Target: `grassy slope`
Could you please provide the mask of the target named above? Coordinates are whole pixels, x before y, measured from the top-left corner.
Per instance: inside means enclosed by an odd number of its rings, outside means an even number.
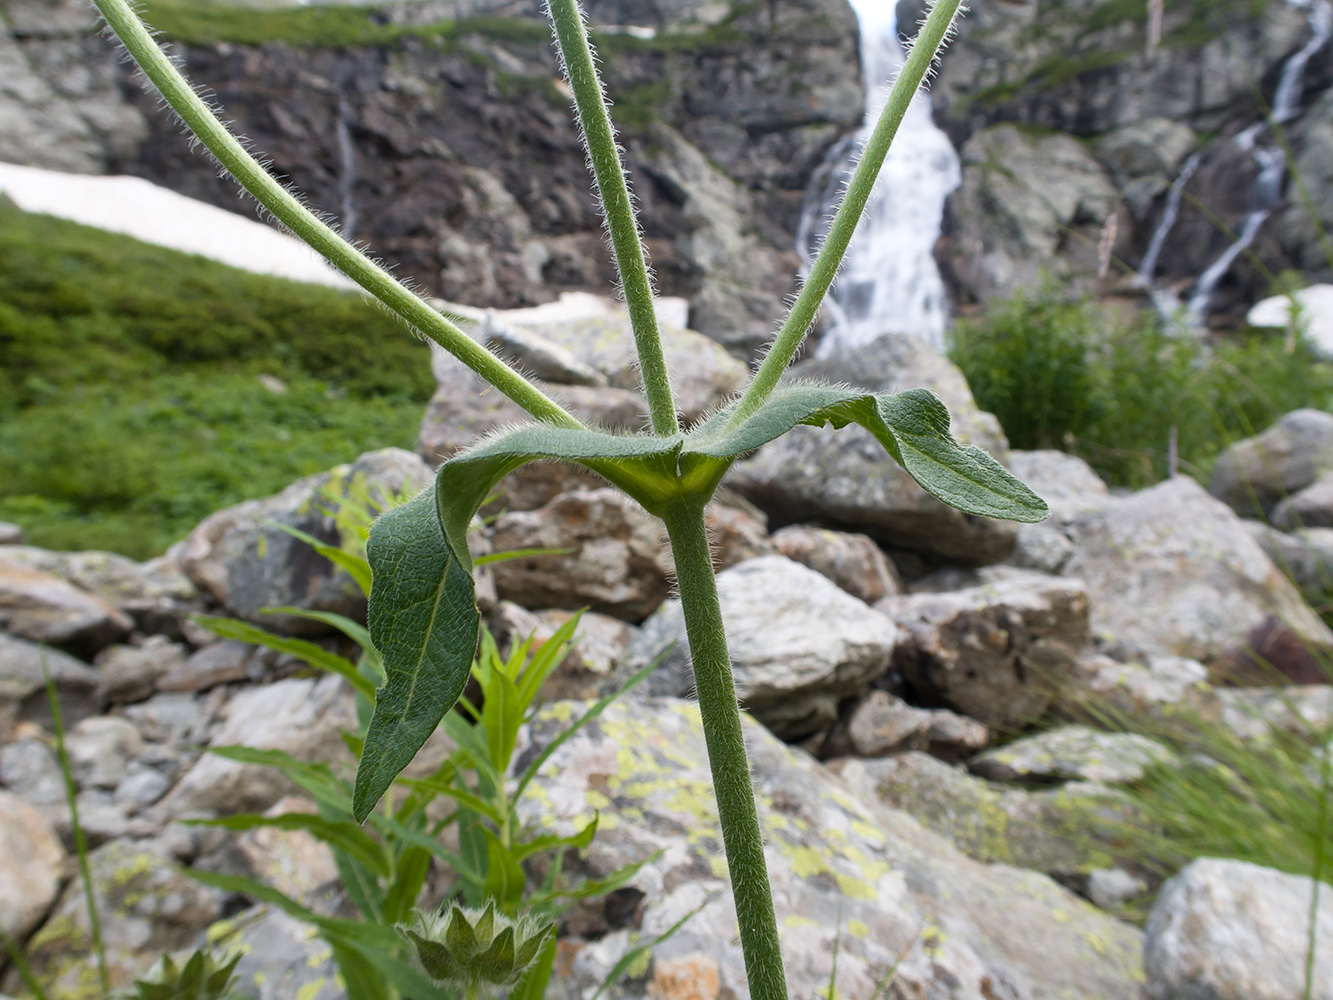
[[[141,558],[158,553],[205,515],[224,505],[276,491],[293,480],[381,446],[412,446],[424,403],[433,389],[427,347],[357,295],[260,276],[137,241],[0,205],[0,469],[0,519],[20,522],[34,544],[58,548],[108,548]],[[289,391],[277,394],[259,383],[261,373],[282,378]]]

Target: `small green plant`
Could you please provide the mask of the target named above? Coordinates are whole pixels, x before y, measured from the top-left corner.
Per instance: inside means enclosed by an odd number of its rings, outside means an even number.
[[[582,129],[628,311],[650,415],[651,433],[620,435],[592,430],[335,233],[271,176],[225,127],[154,41],[126,0],[94,0],[105,20],[164,98],[215,157],[265,208],[410,326],[433,340],[531,415],[537,422],[494,436],[443,464],[433,488],[377,520],[366,549],[374,575],[369,614],[370,636],[384,664],[385,685],[377,692],[352,795],[352,814],[366,821],[437,726],[452,714],[470,674],[480,629],[465,533],[481,503],[504,476],[531,460],[580,464],[620,489],[664,523],[672,549],[752,1000],[787,1000],[788,995],[757,810],[709,548],[704,510],[733,461],[799,425],[862,425],[928,492],[970,514],[1037,522],[1047,516],[1046,504],[982,451],[960,446],[950,433],[949,413],[936,396],[922,389],[880,395],[831,385],[779,382],[797,353],[834,278],[899,125],[958,13],[959,0],[938,0],[924,22],[807,279],[763,361],[742,394],[694,427],[682,428],[658,330],[654,293],[616,139],[578,0],[549,0],[548,9]]]
[[[1154,316],[1144,314],[1130,321],[1106,306],[1065,300],[1051,287],[1032,293],[1021,293],[995,305],[983,319],[958,322],[951,334],[950,355],[967,378],[980,407],[996,415],[1014,448],[1057,448],[1081,455],[1111,484],[1137,488],[1158,482],[1170,474],[1171,428],[1175,429],[1180,470],[1205,481],[1217,456],[1230,443],[1266,427],[1283,414],[1303,406],[1328,407],[1333,400],[1333,369],[1299,333],[1286,341],[1259,333],[1222,338],[1208,346],[1192,336],[1175,336]]]
[[[642,867],[632,864],[598,880],[570,881],[562,876],[565,850],[587,848],[597,830],[596,818],[571,837],[532,833],[521,826],[516,806],[551,753],[651,672],[651,663],[560,733],[517,777],[511,774],[519,728],[534,715],[543,683],[563,660],[580,624],[576,614],[538,648],[533,637],[517,642],[505,657],[485,629],[471,671],[481,693],[480,708],[465,697],[439,724],[455,747],[433,773],[419,777],[399,776],[364,830],[352,817],[353,785],[324,764],[306,764],[281,751],[228,747],[212,751],[231,760],[275,766],[318,802],[318,813],[245,814],[197,823],[233,830],[268,828],[305,831],[332,849],[345,891],[372,933],[350,921],[327,918],[255,880],[198,871],[190,873],[200,881],[269,902],[316,927],[329,943],[353,1000],[388,1000],[406,989],[411,996],[448,995],[452,985],[473,997],[484,985],[517,987],[509,995],[536,1000],[542,995],[554,960],[555,935],[542,933],[571,902],[616,891]],[[364,627],[341,615],[275,607],[272,612],[313,618],[334,627],[361,649],[357,663],[309,641],[278,635],[239,619],[200,617],[198,621],[222,637],[257,644],[300,659],[310,667],[344,677],[356,692],[360,730],[344,739],[359,758],[383,676],[383,660]],[[346,571],[364,592],[372,591],[373,576],[363,550],[375,515],[406,502],[405,495],[382,496],[356,480],[324,487],[320,501],[337,526],[340,543],[336,547],[290,527],[280,526]],[[478,937],[489,927],[485,947],[471,948],[459,925],[453,945],[460,970],[446,976],[448,957],[421,942],[454,925],[456,909]],[[441,914],[416,910],[433,860],[443,864],[457,879]],[[523,863],[546,854],[549,858],[543,883],[530,893]],[[410,991],[421,968],[436,989],[426,994]],[[441,847],[441,835],[453,826],[459,850]],[[490,561],[540,554],[540,549],[492,555]],[[452,800],[454,808],[432,817],[432,808],[438,799]],[[395,929],[413,946],[408,949],[380,929]],[[513,961],[502,969],[507,940],[514,944]],[[533,942],[537,950],[518,963]],[[475,908],[464,911],[453,898]]]
[[[466,1000],[473,1000],[479,995],[483,983],[498,987],[515,986],[534,966],[542,949],[554,938],[554,922],[525,916],[516,920],[497,913],[493,901],[483,910],[466,910],[456,905],[446,913],[417,913],[412,927],[404,931],[423,969],[434,981],[463,988]]]
[[[231,992],[235,968],[242,955],[238,954],[219,966],[208,952],[195,951],[179,969],[169,955],[163,957],[161,967],[155,979],[135,981],[135,991],[126,1000],[240,1000],[239,996]]]

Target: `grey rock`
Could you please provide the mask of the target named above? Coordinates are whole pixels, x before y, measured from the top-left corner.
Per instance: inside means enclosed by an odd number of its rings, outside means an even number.
[[[947,211],[954,224],[950,252],[943,262],[955,281],[969,296],[985,301],[1023,287],[1036,287],[1045,274],[1072,288],[1091,288],[1098,272],[1097,238],[1106,219],[1117,207],[1120,195],[1094,156],[1071,135],[1034,134],[1011,124],[1002,124],[974,133],[961,148],[962,183],[949,200]]]
[[[839,936],[838,984],[850,996],[867,995],[896,961],[896,988],[906,996],[1079,996],[1097,1000],[1136,998],[1140,940],[1137,930],[1112,920],[1039,874],[973,862],[902,813],[858,798],[827,770],[749,721],[745,725],[761,825],[766,830],[768,869],[774,890],[791,996],[811,996],[829,983],[832,941]],[[521,819],[539,829],[570,834],[600,810],[602,825],[585,858],[592,877],[655,855],[630,884],[644,894],[642,918],[634,928],[614,929],[595,942],[567,939],[570,994],[595,987],[636,939],[663,932],[687,912],[698,911],[670,940],[654,947],[645,968],[611,987],[610,998],[745,995],[745,977],[721,847],[697,707],[669,698],[617,704],[555,751],[520,806]],[[558,706],[543,713],[533,725],[533,746],[543,745],[565,726],[569,708]],[[920,927],[947,927],[947,945],[935,947]],[[860,925],[866,928],[864,936],[845,930]]]
[[[187,649],[183,646],[169,641],[164,635],[149,636],[140,646],[124,645],[111,646],[100,652],[93,662],[98,674],[98,696],[104,703],[121,704],[142,701],[151,695],[160,679],[183,668],[187,660]]]
[[[1020,727],[1036,720],[1045,712],[1073,670],[1075,659],[1088,638],[1088,591],[1079,581],[1015,570],[984,584],[953,592],[912,594],[883,600],[875,606],[893,619],[902,631],[893,666],[922,694],[996,728]]]
[[[820,750],[820,756],[831,757],[850,755],[862,757],[877,757],[908,750],[924,751],[945,759],[956,759],[970,755],[986,746],[990,735],[986,725],[944,709],[923,709],[912,706],[886,691],[873,690],[839,720]]]
[[[1253,648],[1257,629],[1279,627],[1316,651],[1333,645],[1333,636],[1261,549],[1232,510],[1209,495],[1192,480],[1180,476],[1108,506],[1102,515],[1082,523],[1075,539],[1077,548],[1063,571],[1086,582],[1092,599],[1092,630],[1100,641],[1138,656],[1169,655],[1196,659],[1206,663]]]
[[[298,829],[285,830],[274,827],[259,827],[243,833],[235,844],[247,861],[249,870],[261,881],[308,908],[332,916],[343,899],[338,865],[330,846],[307,831]],[[318,813],[316,803],[298,796],[286,796],[264,812],[267,817]]]
[[[717,575],[717,584],[737,693],[744,707],[772,731],[785,738],[797,738],[821,730],[835,721],[840,700],[866,691],[872,681],[888,669],[896,632],[892,621],[845,592],[819,574],[782,556],[768,556],[741,563]],[[693,689],[693,673],[680,603],[674,598],[661,606],[631,643],[625,658],[625,672],[641,668],[675,642],[675,646],[646,682],[653,694],[684,695]]]
[[[66,792],[62,773],[54,751],[39,739],[25,738],[0,746],[0,784],[32,805],[41,806],[56,805],[64,801]]]
[[[1018,529],[1014,523],[964,515],[930,496],[913,481],[867,431],[853,425],[840,430],[799,426],[734,466],[729,484],[769,513],[777,522],[818,521],[848,526],[895,547],[926,552],[972,564],[999,562],[1012,551]],[[794,365],[788,377],[843,383],[877,392],[923,386],[936,392],[951,411],[953,434],[965,443],[975,445],[1004,461],[1008,446],[995,418],[978,409],[960,371],[920,338],[891,334],[855,351]]]
[[[1280,501],[1271,511],[1271,521],[1274,527],[1284,531],[1294,531],[1302,529],[1333,528],[1333,472],[1324,472],[1311,484]]]
[[[1221,688],[1216,693],[1221,705],[1219,721],[1242,739],[1256,743],[1272,739],[1275,733],[1291,734],[1309,742],[1318,742],[1333,723],[1333,689],[1326,684],[1306,686],[1243,688]]]
[[[0,522],[0,545],[11,546],[17,546],[23,544],[23,532],[20,526],[9,522]]]
[[[1216,459],[1208,491],[1244,516],[1266,517],[1280,501],[1312,484],[1325,471],[1333,469],[1333,414],[1313,409],[1301,409],[1284,415],[1276,424],[1259,434],[1231,445]]]
[[[1015,549],[1006,562],[1010,565],[1047,574],[1059,574],[1068,561],[1074,550],[1074,544],[1064,532],[1048,524],[1022,524],[1019,529]]]
[[[1168,188],[1182,162],[1198,143],[1198,136],[1187,124],[1166,118],[1155,117],[1123,126],[1099,137],[1094,146],[1097,156],[1110,171],[1117,185],[1125,193],[1131,209],[1137,218],[1144,219],[1156,196]]]
[[[304,761],[345,762],[349,759],[340,733],[357,727],[353,696],[341,678],[330,674],[317,679],[291,679],[241,690],[227,703],[221,724],[211,736],[211,747],[238,745],[256,748],[285,750]],[[154,806],[154,816],[168,817],[190,812],[232,813],[264,810],[292,789],[290,784],[275,768],[239,763],[206,753],[188,770],[163,801]]]
[[[314,634],[329,630],[321,624],[293,616],[260,614],[265,607],[286,606],[339,613],[356,619],[365,617],[365,597],[350,576],[276,525],[293,527],[334,546],[342,543],[334,518],[325,511],[351,490],[366,491],[373,500],[383,501],[399,493],[413,494],[431,483],[430,470],[418,457],[400,449],[391,448],[363,455],[354,462],[298,481],[279,494],[265,499],[247,501],[209,516],[192,531],[179,552],[179,561],[192,580],[233,613],[291,633]]]
[[[126,809],[116,802],[112,791],[98,788],[86,788],[79,793],[76,800],[80,828],[90,846],[94,847],[123,838],[141,836],[156,831],[153,824],[132,821]],[[75,848],[72,819],[66,804],[62,803],[44,810],[67,847]]]
[[[663,353],[677,387],[677,406],[687,421],[692,421],[718,405],[744,384],[747,371],[745,365],[731,356],[715,341],[697,332],[663,327],[661,331]],[[627,316],[586,317],[569,322],[536,324],[531,329],[537,334],[569,351],[585,363],[605,375],[611,386],[625,390],[639,390],[641,383],[633,337]]]
[[[534,378],[562,385],[605,387],[608,383],[606,376],[559,345],[531,331],[509,323],[500,318],[494,310],[489,310],[479,332],[481,341]]]
[[[1294,168],[1302,180],[1314,211],[1307,208],[1304,198],[1298,198],[1286,207],[1280,219],[1280,238],[1283,246],[1300,268],[1313,270],[1327,266],[1321,241],[1320,224],[1326,228],[1333,220],[1333,155],[1333,93],[1325,90],[1304,113],[1302,140]]]
[[[68,733],[66,743],[74,778],[81,788],[113,789],[126,777],[129,761],[143,751],[143,741],[138,729],[128,720],[114,716],[99,716],[83,720]]]
[[[43,670],[44,664],[54,681],[66,724],[71,725],[98,711],[98,700],[95,696],[98,679],[96,672],[86,665],[68,654],[0,634],[0,742],[6,741],[13,726],[19,720],[36,720],[49,725],[50,715]]]
[[[100,846],[89,857],[93,890],[113,990],[128,989],[135,978],[142,978],[165,953],[194,948],[199,934],[222,917],[227,903],[227,894],[194,881],[180,871],[178,861],[160,841],[120,839]],[[79,995],[96,972],[92,962],[92,939],[82,885],[76,879],[66,885],[49,921],[28,941],[27,955],[35,974],[50,996]]]
[[[771,542],[777,553],[811,568],[825,576],[851,595],[869,604],[902,592],[903,586],[896,569],[882,550],[868,536],[836,531],[805,525],[791,525],[773,534]]]
[[[1306,995],[1323,1000],[1333,997],[1333,899],[1326,890],[1319,899],[1316,940],[1311,942],[1311,903],[1314,881],[1241,861],[1204,858],[1192,862],[1163,886],[1145,928],[1144,961],[1146,997],[1154,1000],[1292,1000]],[[1305,993],[1306,960],[1309,948],[1314,947],[1313,992]]]
[[[200,698],[187,693],[159,693],[146,701],[125,707],[121,713],[136,725],[145,740],[177,747],[195,746],[205,742],[215,709]]]
[[[0,929],[10,941],[22,941],[42,921],[60,889],[65,853],[50,824],[37,809],[14,794],[0,791]]]
[[[84,590],[96,595],[131,616],[141,630],[178,636],[183,616],[198,610],[198,591],[174,560],[162,556],[140,564],[116,553],[97,551],[69,552],[50,551],[30,546],[17,546],[5,550],[4,559],[27,568],[53,574]]]
[[[1010,865],[1073,880],[1114,863],[1113,846],[1105,835],[1109,820],[1125,819],[1125,807],[1110,790],[1096,785],[1072,783],[1054,789],[1028,790],[988,781],[927,754],[913,751],[891,757],[874,759],[842,758],[828,764],[854,791],[862,801],[875,802],[906,813],[933,832],[951,841],[962,853],[983,863]]]
[[[459,451],[481,441],[487,434],[530,421],[530,417],[508,398],[499,393],[456,360],[442,352],[435,352],[431,363],[438,387],[427,407],[418,435],[417,451],[432,466],[438,466]],[[543,506],[562,491],[599,486],[603,482],[580,468],[560,463],[538,462],[528,463],[509,475],[497,487],[500,510],[531,510]],[[637,430],[646,424],[648,414],[645,400],[630,389],[551,386],[549,391],[562,405],[587,425],[610,430]],[[527,328],[518,327],[526,335],[539,336]]]
[[[767,518],[764,512],[739,495],[723,487],[716,493],[713,500],[704,510],[714,570],[719,571],[744,561],[762,556],[775,554],[776,548],[767,531]]]
[[[1151,657],[1140,663],[1122,663],[1099,653],[1080,657],[1071,678],[1062,691],[1055,707],[1063,716],[1097,721],[1118,720],[1146,720],[1168,724],[1183,718],[1214,719],[1219,718],[1222,703],[1209,683],[1208,669],[1196,660],[1179,657]]]
[[[240,952],[242,957],[236,968],[236,988],[243,994],[251,990],[257,996],[300,997],[304,1000],[346,1000],[347,993],[341,982],[331,949],[319,935],[317,929],[265,904],[245,911],[217,927],[209,939],[216,939],[219,947]]]
[[[135,761],[130,763],[125,776],[116,787],[113,794],[113,803],[128,814],[133,815],[149,807],[161,799],[171,787],[172,779],[160,770]]]
[[[1145,736],[1135,733],[1104,732],[1080,725],[1068,725],[1030,736],[988,751],[972,759],[968,766],[974,773],[991,780],[1014,782],[1064,781],[1071,780],[1108,784],[1133,782],[1142,778],[1148,768],[1159,765],[1170,765],[1178,759],[1168,748]]]
[[[1116,909],[1133,899],[1144,895],[1149,889],[1148,883],[1142,878],[1120,867],[1111,867],[1094,870],[1088,873],[1086,883],[1086,894],[1094,904],[1104,909]]]
[[[87,653],[92,653],[126,635],[134,625],[128,616],[106,601],[51,574],[26,568],[0,557],[0,629],[17,638]]]
[[[179,662],[157,680],[157,690],[168,692],[193,692],[206,690],[220,684],[238,681],[261,679],[264,667],[259,647],[236,640],[224,639],[210,643]]]
[[[1110,495],[1107,485],[1083,459],[1060,451],[1046,449],[1029,451],[1014,450],[1009,453],[1009,467],[1011,472],[1045,500],[1054,512],[1077,511],[1101,506],[1100,501]]]
[[[1320,606],[1333,591],[1333,528],[1321,527],[1299,529],[1286,533],[1258,520],[1244,520],[1244,526],[1277,567],[1299,588],[1306,600],[1314,606]]]
[[[576,608],[587,606],[599,612],[635,622],[645,617],[667,597],[673,567],[661,523],[616,489],[600,488],[562,493],[538,510],[507,512],[495,522],[492,540],[497,552],[541,548],[570,549],[569,553],[533,556],[503,561],[493,564],[498,597],[531,608]]]
[[[541,697],[543,701],[596,699],[615,672],[638,629],[622,621],[594,612],[583,612],[568,652],[542,686]],[[511,602],[501,602],[492,618],[492,628],[501,644],[501,654],[508,656],[517,645],[532,638],[531,652],[536,653],[563,626],[573,617],[574,612],[556,609],[531,612]]]

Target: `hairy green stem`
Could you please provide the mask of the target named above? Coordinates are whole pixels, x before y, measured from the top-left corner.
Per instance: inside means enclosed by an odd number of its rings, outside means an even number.
[[[746,389],[728,424],[734,427],[759,410],[775,388],[805,338],[838,271],[903,117],[946,37],[962,0],[938,0],[918,35],[869,140],[820,251],[800,293],[760,367]]]
[[[788,1000],[781,950],[753,788],[702,507],[689,505],[668,512],[664,518],[672,547],[706,744],[752,1000]]]
[[[679,432],[678,416],[661,343],[652,289],[636,218],[612,124],[577,0],[549,0],[549,9],[588,150],[628,308],[654,433],[668,436]]]
[[[92,0],[104,18],[154,86],[192,132],[249,193],[291,231],[416,330],[433,340],[539,421],[580,429],[583,424],[494,354],[489,352],[319,219],[268,172],[227,129],[166,56],[126,0]]]

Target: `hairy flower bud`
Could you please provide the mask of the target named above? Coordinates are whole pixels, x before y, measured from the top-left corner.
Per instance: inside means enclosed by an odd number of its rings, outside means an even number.
[[[436,913],[415,912],[413,926],[400,928],[412,944],[422,968],[434,980],[475,990],[483,983],[498,986],[511,986],[517,983],[533,964],[555,926],[549,920],[530,917],[512,918],[496,913],[493,900],[484,910],[464,909],[456,904],[449,910]]]

